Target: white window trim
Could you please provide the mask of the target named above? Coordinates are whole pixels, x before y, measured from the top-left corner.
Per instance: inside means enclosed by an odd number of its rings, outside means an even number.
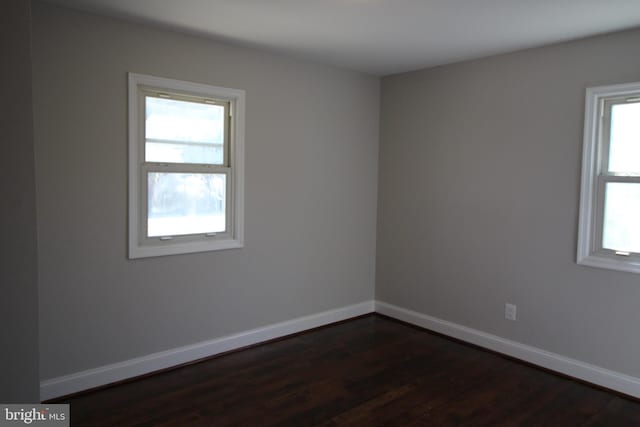
[[[600,172],[601,158],[600,147],[605,100],[614,97],[640,97],[640,82],[587,88],[586,92],[582,168],[579,223],[578,233],[577,264],[589,266],[628,272],[640,273],[640,259],[636,257],[623,257],[597,250],[598,246],[596,240],[599,233],[597,227],[597,210],[600,202],[597,197],[603,197],[598,194],[598,176]]]
[[[128,184],[128,243],[130,259],[239,248],[244,247],[244,138],[245,116],[245,91],[145,75],[128,73],[128,101],[129,137],[128,147],[129,151]],[[140,121],[138,103],[139,90],[142,86],[201,96],[206,96],[229,101],[233,117],[230,130],[232,139],[230,149],[231,205],[229,211],[233,216],[231,221],[232,225],[230,232],[221,238],[209,239],[203,236],[201,240],[182,241],[178,239],[167,241],[161,245],[146,245],[140,238],[141,211],[140,204],[141,191],[140,172],[141,168],[140,147],[145,142],[139,140],[140,130]]]

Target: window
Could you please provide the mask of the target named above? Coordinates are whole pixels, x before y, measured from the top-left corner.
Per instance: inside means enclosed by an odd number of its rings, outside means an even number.
[[[586,96],[583,159],[577,262],[584,265],[640,273],[640,83],[588,88]]]
[[[129,73],[129,258],[137,258],[243,247],[243,185],[244,91]]]

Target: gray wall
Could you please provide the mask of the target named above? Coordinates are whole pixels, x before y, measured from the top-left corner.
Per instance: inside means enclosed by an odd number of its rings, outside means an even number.
[[[584,99],[586,86],[640,81],[640,31],[631,31],[383,78],[382,82],[377,271],[376,297],[380,300],[625,373],[640,377],[640,341],[637,333],[640,322],[640,275],[577,266],[575,262]],[[518,322],[504,320],[504,303],[508,301],[518,305]]]
[[[34,5],[34,104],[40,283],[41,378],[46,379],[372,299],[374,290],[378,136],[379,79],[138,24],[99,17],[38,3]],[[246,244],[244,249],[134,260],[126,258],[127,142],[126,75],[128,71],[247,90],[246,164]]]
[[[2,132],[2,153],[0,157],[0,177],[2,200],[1,218],[3,247],[1,252],[2,266],[0,270],[0,332],[0,403],[18,403],[39,402],[38,353],[38,317],[36,219],[35,200],[33,122],[31,91],[31,9],[29,0],[10,0],[3,3],[0,15],[0,50],[2,57],[0,68],[1,95],[0,100],[0,128]]]

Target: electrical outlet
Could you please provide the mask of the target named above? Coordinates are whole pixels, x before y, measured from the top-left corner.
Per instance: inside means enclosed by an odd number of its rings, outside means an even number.
[[[509,303],[505,303],[505,318],[509,320],[513,320],[513,321],[517,320],[517,306],[513,304]]]

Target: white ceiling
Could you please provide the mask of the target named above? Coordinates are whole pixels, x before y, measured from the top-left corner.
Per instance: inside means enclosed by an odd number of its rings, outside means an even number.
[[[475,58],[602,33],[640,26],[640,0],[47,0],[54,3],[88,11],[169,26],[184,31],[197,33],[231,42],[262,48],[319,62],[379,75],[385,75]]]

